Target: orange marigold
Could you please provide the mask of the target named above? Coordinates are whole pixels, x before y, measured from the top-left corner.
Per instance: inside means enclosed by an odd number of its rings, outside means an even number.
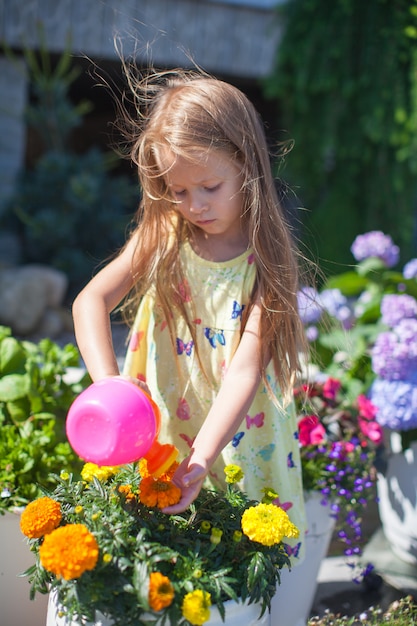
[[[98,559],[99,553],[99,547],[96,539],[84,524],[69,524],[58,528],[45,537],[43,544],[39,547],[39,554],[41,563],[44,568],[59,577],[68,580],[79,578],[85,571],[94,569]]]
[[[171,605],[174,597],[174,589],[168,577],[164,576],[159,572],[153,572],[150,574],[149,587],[149,604],[152,610],[159,611]]]
[[[137,498],[136,497],[136,496],[132,490],[131,485],[119,485],[118,487],[118,491],[119,493],[124,495],[126,502],[129,503]]]
[[[38,499],[28,504],[22,513],[20,519],[20,527],[23,534],[30,538],[39,538],[50,533],[59,526],[62,518],[60,504],[54,500],[46,496]]]
[[[156,480],[150,476],[142,479],[140,486],[140,491],[139,498],[141,502],[147,506],[152,507],[164,508],[178,503],[181,498],[181,490],[171,481],[159,479]]]

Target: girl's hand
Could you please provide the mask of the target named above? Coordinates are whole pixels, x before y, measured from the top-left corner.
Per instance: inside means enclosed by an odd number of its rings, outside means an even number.
[[[152,396],[151,392],[146,383],[142,381],[137,378],[125,375],[120,374],[118,375],[110,377],[113,378],[120,378],[128,381],[137,386],[143,391],[150,397],[152,397]]]
[[[189,506],[197,497],[202,487],[204,481],[208,472],[208,469],[199,464],[194,462],[190,464],[190,456],[181,463],[174,474],[173,481],[181,490],[182,494],[181,499],[177,504],[162,509],[162,512],[169,514],[176,514],[185,511]]]

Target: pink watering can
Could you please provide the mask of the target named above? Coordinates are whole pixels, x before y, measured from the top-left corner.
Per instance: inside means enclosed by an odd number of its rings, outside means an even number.
[[[156,404],[146,393],[133,383],[121,378],[106,378],[90,385],[75,399],[68,412],[66,426],[67,437],[74,451],[84,460],[100,466],[115,466],[134,462],[142,458],[146,459],[149,473],[156,477],[166,472],[176,459],[179,451],[171,444],[159,444],[158,437],[160,426],[160,413]]]

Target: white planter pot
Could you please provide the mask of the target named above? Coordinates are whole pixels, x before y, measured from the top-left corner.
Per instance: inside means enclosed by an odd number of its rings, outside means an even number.
[[[0,516],[0,620],[1,626],[45,626],[48,597],[37,594],[34,602],[29,599],[30,586],[27,578],[18,577],[35,562],[26,540],[20,529],[20,513],[7,512]]]
[[[403,452],[395,452],[389,458],[386,474],[378,473],[377,488],[379,513],[384,534],[389,543],[392,550],[399,558],[408,563],[417,565],[417,442],[413,442],[411,447]]]
[[[216,606],[210,608],[210,619],[206,622],[204,626],[271,626],[270,616],[267,612],[259,619],[261,609],[259,604],[243,604],[230,601],[225,603],[226,613],[225,622],[222,619]],[[81,626],[78,622],[70,622],[59,616],[59,611],[54,594],[50,594],[48,609],[48,614],[46,626]],[[89,622],[84,626],[112,626],[113,621],[102,616],[98,616],[94,623]],[[154,618],[150,617],[150,624],[154,622]]]
[[[289,570],[282,570],[281,583],[272,601],[271,608],[271,626],[306,626],[314,600],[317,586],[317,578],[322,560],[326,557],[335,525],[335,519],[330,516],[330,506],[323,506],[321,502],[322,498],[321,494],[313,492],[305,495],[305,500],[308,530],[305,537],[306,544],[305,557],[302,563]]]

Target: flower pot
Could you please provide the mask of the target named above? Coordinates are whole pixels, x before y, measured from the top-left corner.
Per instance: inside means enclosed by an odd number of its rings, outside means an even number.
[[[417,561],[417,442],[413,442],[407,450],[392,453],[389,457],[386,472],[378,474],[377,484],[378,506],[381,523],[384,534],[389,543],[392,550],[402,561],[416,565]]]
[[[259,619],[261,608],[259,604],[245,604],[229,601],[225,603],[226,614],[225,621],[223,621],[216,606],[210,608],[210,618],[203,626],[276,626],[271,620],[269,613],[267,612]],[[46,626],[80,626],[79,622],[68,622],[64,618],[59,616],[59,611],[54,594],[50,593]],[[82,626],[112,626],[112,620],[100,615],[94,623],[89,622]],[[153,623],[154,618],[150,616],[151,622]]]
[[[306,626],[315,596],[317,585],[317,578],[322,560],[326,557],[336,521],[330,514],[330,505],[321,505],[322,496],[317,492],[305,494],[305,500],[308,530],[305,536],[305,557],[302,563],[294,566],[291,571],[282,570],[281,583],[272,601],[271,608],[271,626]]]
[[[23,626],[27,624],[34,626],[44,626],[47,612],[47,597],[37,594],[35,600],[31,601],[29,596],[30,586],[27,578],[18,577],[35,562],[34,557],[28,548],[26,540],[20,530],[20,512],[7,512],[0,516],[0,613],[1,626]]]

